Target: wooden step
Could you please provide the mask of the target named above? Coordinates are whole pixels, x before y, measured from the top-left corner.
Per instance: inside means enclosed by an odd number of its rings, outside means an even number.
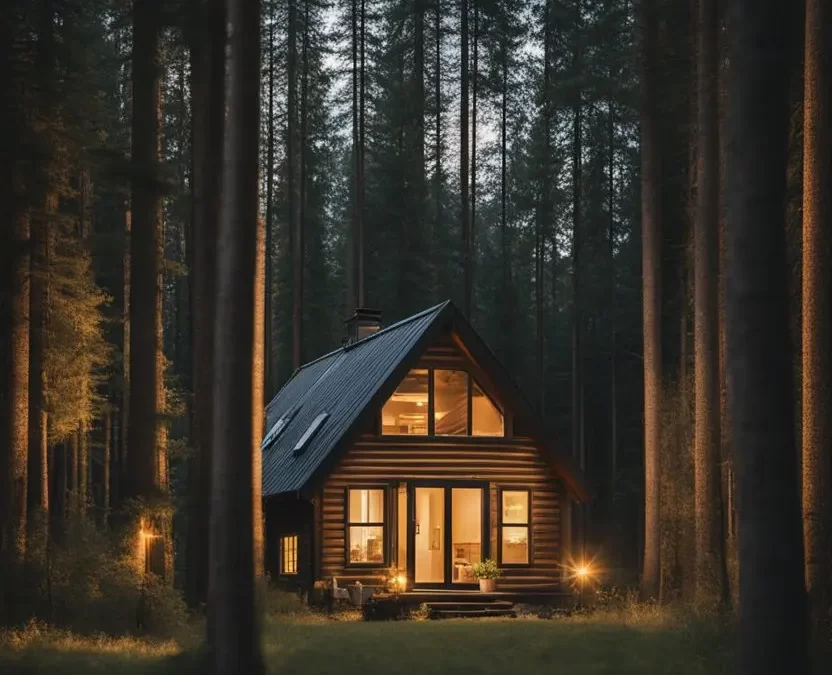
[[[465,602],[443,601],[426,603],[429,618],[433,619],[454,618],[508,617],[517,617],[513,603],[506,601],[469,601]]]
[[[426,602],[428,609],[440,611],[472,611],[486,609],[514,609],[514,604],[505,600],[497,600],[493,602],[488,601],[484,602]]]
[[[465,618],[507,617],[516,618],[517,614],[513,608],[505,609],[472,609],[464,610],[448,609],[442,610],[430,609],[428,616],[432,619]]]

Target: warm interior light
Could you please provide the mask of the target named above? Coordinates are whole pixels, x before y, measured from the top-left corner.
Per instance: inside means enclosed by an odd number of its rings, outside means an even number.
[[[588,567],[586,566],[581,566],[577,568],[576,573],[579,578],[583,578],[588,577],[590,572]]]
[[[407,580],[405,576],[399,575],[401,576],[397,576],[395,580],[398,585],[402,587],[406,585]]]

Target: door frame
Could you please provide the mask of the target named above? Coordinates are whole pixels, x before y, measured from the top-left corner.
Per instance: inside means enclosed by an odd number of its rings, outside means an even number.
[[[452,583],[452,556],[450,555],[452,547],[452,488],[480,488],[482,497],[481,504],[481,556],[483,560],[490,556],[490,487],[488,481],[462,480],[428,481],[409,481],[407,485],[407,508],[408,512],[407,523],[407,579],[413,581],[408,585],[414,589],[444,589],[467,590],[478,589],[479,585],[475,583]],[[416,488],[444,488],[444,534],[443,538],[444,552],[444,583],[429,582],[416,583],[415,576],[415,521]]]

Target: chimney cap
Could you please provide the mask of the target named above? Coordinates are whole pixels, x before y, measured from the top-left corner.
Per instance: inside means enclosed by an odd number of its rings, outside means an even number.
[[[346,329],[346,342],[345,347],[355,343],[379,330],[381,326],[381,318],[382,314],[381,310],[359,307],[354,310],[353,315],[345,321]]]
[[[352,316],[345,320],[345,323],[360,321],[376,322],[380,323],[382,316],[382,310],[360,307],[355,308]]]

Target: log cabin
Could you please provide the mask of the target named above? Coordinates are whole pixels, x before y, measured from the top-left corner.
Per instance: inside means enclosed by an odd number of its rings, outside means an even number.
[[[339,587],[354,583],[379,588],[394,569],[406,593],[421,601],[455,591],[474,592],[478,587],[471,565],[490,557],[502,570],[498,592],[520,599],[565,593],[563,567],[572,555],[572,504],[586,501],[588,493],[579,469],[544,432],[544,425],[515,382],[452,302],[448,301],[387,327],[380,327],[380,312],[359,308],[348,322],[342,347],[299,368],[267,406],[262,455],[266,568],[272,580],[282,587],[309,591],[315,583],[336,579]]]

